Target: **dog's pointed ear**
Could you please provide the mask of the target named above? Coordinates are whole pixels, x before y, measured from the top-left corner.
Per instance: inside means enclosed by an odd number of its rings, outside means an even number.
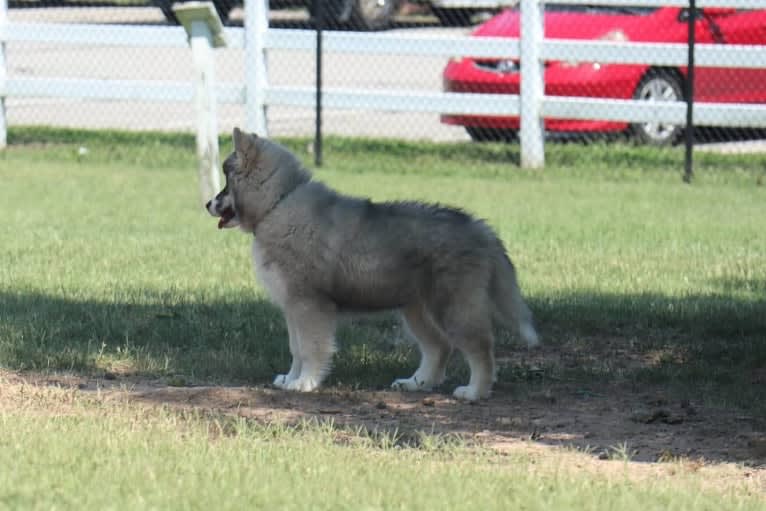
[[[233,132],[233,143],[235,151],[242,151],[244,147],[244,135],[242,131],[238,127],[234,127]]]
[[[256,134],[248,134],[242,131],[236,126],[233,130],[233,142],[235,151],[240,153],[247,154],[251,148],[255,145],[255,140],[258,138]]]

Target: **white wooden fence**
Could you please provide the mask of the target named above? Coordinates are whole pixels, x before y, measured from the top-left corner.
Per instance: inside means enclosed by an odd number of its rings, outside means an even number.
[[[406,90],[375,90],[328,88],[323,91],[322,101],[324,108],[522,116],[522,165],[538,168],[544,164],[542,117],[685,124],[685,105],[609,99],[543,96],[542,63],[548,60],[571,60],[576,53],[578,61],[597,61],[603,63],[628,63],[678,67],[687,65],[687,48],[685,44],[624,43],[612,41],[548,40],[543,38],[541,0],[521,0],[524,28],[520,39],[406,35],[385,33],[324,32],[323,45],[324,52],[458,57],[521,58],[523,86],[520,95],[429,92]],[[188,47],[186,32],[180,27],[107,26],[71,24],[13,23],[6,21],[5,0],[0,0],[0,100],[14,96],[89,98],[124,100],[193,102],[194,84],[186,82],[10,78],[6,75],[3,46],[12,41],[52,42],[70,45],[103,45],[145,47]],[[314,107],[316,90],[312,87],[273,86],[268,79],[267,53],[272,49],[315,50],[316,36],[313,30],[272,29],[267,26],[267,0],[247,0],[245,8],[245,28],[225,28],[229,48],[245,48],[245,83],[217,83],[215,92],[219,102],[246,104],[248,130],[264,133],[268,131],[267,110],[269,104]],[[756,127],[766,126],[766,104],[695,104],[694,123],[698,125]],[[723,46],[698,44],[695,53],[696,66],[766,68],[766,47],[729,45]],[[659,6],[687,6],[687,0],[588,0],[588,4]],[[766,0],[697,0],[697,7],[766,8]],[[4,112],[0,102],[0,135],[4,135],[6,127]],[[585,0],[548,0],[548,3],[581,3]]]

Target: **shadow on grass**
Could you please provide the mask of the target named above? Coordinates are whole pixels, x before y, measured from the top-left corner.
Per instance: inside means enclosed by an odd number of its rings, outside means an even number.
[[[0,293],[0,365],[13,369],[42,371],[63,370],[85,375],[172,377],[183,376],[183,381],[269,383],[276,373],[284,373],[289,368],[290,359],[285,323],[279,310],[270,302],[256,298],[229,302],[217,299],[202,303],[180,301],[177,293],[161,294],[138,290],[110,303],[65,298],[37,293],[29,294]],[[374,318],[356,321],[339,329],[340,351],[335,364],[339,375],[330,381],[354,384],[360,377],[363,385],[375,385],[388,375],[399,374],[403,367],[410,372],[416,362],[411,346],[394,347],[389,340],[402,332],[391,313]]]
[[[740,407],[753,408],[766,412],[761,404],[766,396],[762,385],[758,384],[766,367],[766,296],[757,295],[750,299],[738,299],[722,293],[718,295],[693,295],[677,298],[654,294],[627,295],[578,294],[538,301],[533,307],[548,344],[556,347],[557,357],[547,372],[565,379],[584,381],[626,381],[636,384],[670,384],[685,391],[703,392]],[[731,288],[740,284],[727,281],[721,283],[722,290]]]
[[[0,354],[3,366],[20,369],[45,370],[66,370],[86,374],[112,373],[162,376],[182,373],[191,377],[218,380],[261,379],[271,373],[273,365],[287,360],[287,349],[281,350],[273,340],[286,334],[277,310],[268,302],[257,300],[248,302],[178,303],[178,299],[148,292],[136,292],[123,299],[108,303],[86,300],[70,299],[42,294],[0,294]]]
[[[177,295],[135,291],[108,303],[58,297],[42,294],[0,293],[0,365],[14,369],[75,371],[84,374],[131,374],[160,377],[183,375],[192,381],[266,383],[289,367],[290,357],[284,320],[276,307],[260,299],[224,301],[219,299],[185,301]],[[501,363],[498,385],[543,379],[589,381],[629,380],[665,384],[732,386],[743,399],[750,395],[736,390],[752,375],[766,370],[766,297],[736,300],[729,295],[672,297],[653,294],[635,295],[606,295],[592,292],[530,299],[544,343],[540,357],[526,350],[504,333],[499,336],[498,352]],[[387,387],[393,379],[410,374],[418,362],[417,350],[409,343],[394,343],[405,336],[393,314],[351,319],[339,328],[339,350],[328,383],[375,389]],[[454,357],[448,383],[458,384],[469,375],[460,357]],[[741,286],[741,282],[721,282],[722,290]]]
[[[399,435],[402,444],[415,445],[423,432],[443,434],[489,433],[495,442],[523,438],[618,459],[625,456],[643,461],[687,456],[719,461],[766,460],[750,447],[764,435],[764,412],[766,373],[766,300],[737,300],[726,296],[671,298],[657,295],[613,296],[590,293],[531,300],[546,345],[532,353],[503,337],[497,346],[502,366],[493,398],[473,406],[451,400],[451,391],[468,377],[463,362],[456,356],[447,383],[424,399],[422,395],[383,392],[394,378],[410,374],[418,360],[412,345],[390,343],[403,335],[393,315],[356,319],[339,329],[340,347],[328,385],[318,393],[299,394],[264,388],[276,372],[285,372],[290,361],[283,318],[274,306],[259,299],[179,303],[178,296],[136,291],[110,303],[64,298],[37,293],[0,293],[0,366],[21,371],[68,371],[90,379],[124,381],[129,385],[142,380],[158,383],[134,396],[140,401],[234,414],[263,421],[315,418],[375,434]]]

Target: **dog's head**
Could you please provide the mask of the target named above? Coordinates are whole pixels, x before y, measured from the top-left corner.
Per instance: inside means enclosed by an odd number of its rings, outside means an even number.
[[[244,133],[235,127],[233,133],[234,150],[224,161],[223,168],[226,184],[222,191],[206,204],[206,208],[211,215],[219,218],[218,228],[240,227],[244,231],[253,232],[257,224],[288,194],[296,187],[310,179],[310,175],[292,153],[280,145],[253,134]]]

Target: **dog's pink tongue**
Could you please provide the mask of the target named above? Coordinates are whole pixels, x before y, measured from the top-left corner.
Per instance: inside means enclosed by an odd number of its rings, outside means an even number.
[[[226,222],[225,218],[223,217],[222,216],[219,220],[218,224],[218,228],[221,229],[223,228]]]

